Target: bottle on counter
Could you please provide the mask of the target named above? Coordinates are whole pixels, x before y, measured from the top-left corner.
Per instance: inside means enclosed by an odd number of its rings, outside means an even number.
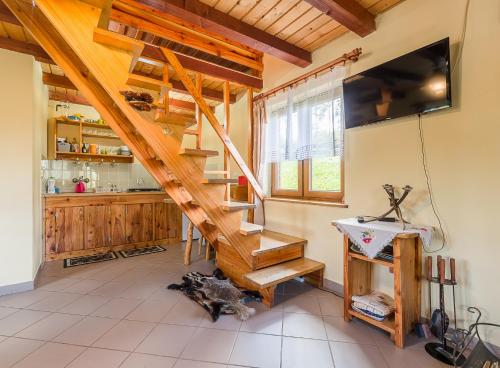
[[[47,193],[50,194],[55,194],[56,192],[56,182],[54,177],[50,177],[47,182]]]

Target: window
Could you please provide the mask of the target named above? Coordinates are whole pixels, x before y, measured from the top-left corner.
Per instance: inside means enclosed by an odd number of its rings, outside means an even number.
[[[338,81],[330,76],[317,79],[303,86],[291,91],[286,95],[269,102],[268,111],[268,126],[266,132],[266,142],[265,153],[266,161],[272,163],[271,195],[278,197],[288,197],[298,199],[323,200],[339,202],[343,201],[344,191],[343,146],[343,130],[342,91]]]

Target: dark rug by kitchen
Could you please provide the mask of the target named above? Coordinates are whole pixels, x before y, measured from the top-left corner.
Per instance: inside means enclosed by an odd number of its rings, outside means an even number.
[[[95,263],[100,262],[113,260],[119,258],[115,252],[109,252],[109,253],[87,256],[78,257],[65,259],[63,264],[65,268]]]
[[[155,253],[162,252],[166,250],[164,247],[158,245],[156,246],[148,247],[119,251],[120,255],[124,258],[126,258],[144,255]]]

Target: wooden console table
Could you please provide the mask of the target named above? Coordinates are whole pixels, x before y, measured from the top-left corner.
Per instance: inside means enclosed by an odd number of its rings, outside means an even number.
[[[349,322],[354,316],[390,333],[391,338],[397,347],[404,348],[404,337],[411,331],[420,318],[421,306],[421,288],[420,284],[422,248],[422,244],[418,234],[400,233],[393,239],[393,262],[376,258],[372,259],[350,250],[350,241],[347,235],[344,235],[344,319]],[[394,278],[394,291],[395,311],[394,315],[380,322],[355,311],[351,307],[353,295],[361,295],[368,294],[371,290],[371,278],[372,272],[371,268],[374,263],[388,268]]]

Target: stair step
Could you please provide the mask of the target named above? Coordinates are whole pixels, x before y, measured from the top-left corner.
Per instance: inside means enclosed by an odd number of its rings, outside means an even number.
[[[289,247],[297,245],[303,246],[308,242],[305,239],[284,234],[277,232],[272,231],[265,229],[262,234],[261,241],[261,247],[257,250],[253,251],[253,255],[261,254],[274,251],[279,249],[280,250],[286,247]]]
[[[215,157],[219,155],[218,151],[210,150],[195,149],[187,148],[183,148],[180,152],[179,154],[182,155],[198,156],[211,157]]]
[[[252,254],[252,269],[255,270],[303,257],[304,253],[304,246],[308,242],[304,239],[275,232],[264,229],[260,237],[260,248],[253,251]],[[230,246],[230,244],[223,235],[219,235],[218,240],[226,245]]]
[[[263,229],[263,225],[254,224],[243,221],[242,220],[240,227],[240,233],[243,235],[251,235],[255,234],[262,233]],[[215,226],[214,222],[209,218],[207,218],[205,223]],[[225,238],[221,236],[219,237],[221,240],[225,240]]]
[[[190,115],[188,115],[172,112],[170,112],[159,118],[155,118],[155,122],[160,123],[158,124],[175,125],[186,127],[186,128],[196,124],[196,121],[194,117]]]
[[[204,184],[234,184],[238,183],[238,179],[226,178],[205,178],[200,181]]]
[[[141,41],[134,39],[121,34],[100,28],[94,28],[93,38],[94,42],[95,42],[111,47],[120,49],[131,52],[136,56],[141,54],[145,44]]]
[[[132,86],[160,92],[161,90],[162,81],[154,78],[152,78],[137,74],[129,74],[128,80],[127,80],[126,84]]]
[[[224,201],[222,205],[223,210],[229,212],[244,210],[249,209],[256,208],[256,205],[254,204],[244,202],[228,201]]]
[[[244,235],[251,235],[255,234],[262,233],[263,229],[264,229],[262,225],[255,224],[242,221],[241,225],[240,226],[240,233]]]
[[[268,288],[298,277],[306,275],[310,273],[324,269],[324,264],[307,258],[300,258],[255,271],[245,274],[244,277],[245,278],[260,288]]]

